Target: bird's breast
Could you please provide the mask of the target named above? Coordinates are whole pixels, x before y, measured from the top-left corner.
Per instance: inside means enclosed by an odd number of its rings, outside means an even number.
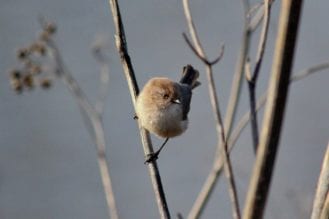
[[[181,105],[177,104],[171,104],[170,106],[163,108],[158,109],[154,109],[149,112],[145,122],[144,127],[150,131],[160,136],[165,138],[170,137],[174,137],[179,135],[183,133],[187,128],[188,121],[186,120],[182,120],[183,114],[182,108]]]

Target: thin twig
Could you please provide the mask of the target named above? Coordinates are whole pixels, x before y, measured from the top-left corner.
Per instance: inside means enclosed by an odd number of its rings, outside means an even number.
[[[130,93],[134,107],[135,107],[136,99],[139,92],[138,84],[136,79],[131,61],[128,52],[126,38],[120,12],[119,6],[117,0],[109,0],[110,8],[111,6],[112,15],[116,31],[115,39],[116,41],[116,45],[121,61],[126,79],[127,80]],[[159,212],[162,219],[169,219],[170,215],[166,200],[165,195],[162,184],[159,170],[157,164],[156,160],[154,160],[148,164],[148,168],[154,190]],[[140,134],[143,146],[145,157],[149,154],[153,153],[153,148],[149,133],[143,128],[139,124]]]
[[[106,44],[105,39],[103,39],[99,36],[95,41],[93,44],[92,49],[92,53],[97,62],[100,64],[100,82],[98,99],[95,104],[95,108],[99,115],[102,115],[104,110],[105,101],[108,95],[109,87],[109,78],[110,68],[108,58],[106,55],[103,50],[107,47],[107,42]]]
[[[299,72],[295,74],[291,77],[289,82],[291,83],[299,81],[315,73],[325,70],[329,68],[329,62],[322,62],[324,63],[317,64]],[[250,111],[247,111],[242,117],[238,123],[235,129],[234,129],[230,138],[228,141],[229,145],[229,147],[234,146],[240,135],[250,120]],[[268,91],[265,91],[258,100],[256,105],[256,109],[257,111],[261,109],[264,105],[266,103]]]
[[[314,197],[311,219],[316,219],[320,218],[321,212],[323,211],[325,203],[326,197],[327,196],[329,196],[329,141],[327,147],[327,148],[324,156],[321,170],[317,186],[316,193]]]
[[[106,146],[103,126],[100,114],[96,110],[90,103],[87,98],[83,91],[73,77],[70,72],[66,68],[61,56],[55,43],[50,38],[47,43],[51,49],[51,53],[53,57],[56,64],[56,73],[64,82],[68,87],[77,102],[81,112],[82,112],[88,129],[95,143],[97,151],[98,163],[100,170],[103,185],[110,217],[111,218],[117,219],[119,218],[116,206],[112,185],[109,170],[108,164],[105,151]]]
[[[234,74],[231,89],[229,100],[226,112],[224,125],[226,133],[226,140],[230,137],[232,126],[234,122],[240,96],[241,89],[243,80],[242,79],[246,56],[249,50],[251,34],[249,27],[249,20],[248,16],[249,10],[249,0],[240,0],[243,6],[244,12],[244,25],[242,43],[238,59],[236,70]],[[200,216],[206,204],[209,199],[210,194],[214,187],[219,175],[211,171],[208,176],[201,190],[190,211],[189,216],[190,219],[197,218]],[[188,25],[190,30],[195,30],[191,15],[189,11],[188,5],[188,1],[186,1],[186,8],[185,12],[187,20]],[[216,156],[214,162],[213,166],[216,166],[218,157],[222,157],[217,155],[221,155],[223,149],[221,148],[225,148],[223,141],[218,141],[217,146]],[[194,44],[200,45],[199,41],[196,35],[195,31],[190,31]],[[202,48],[198,50],[202,52]]]
[[[249,100],[251,112],[251,118],[252,136],[254,152],[256,153],[258,145],[259,139],[259,134],[257,117],[256,108],[256,89],[257,81],[261,66],[264,55],[265,47],[266,43],[269,24],[270,18],[270,14],[271,4],[269,4],[269,0],[264,0],[264,10],[263,24],[256,57],[256,61],[253,73],[251,76],[247,77],[248,86],[249,90]]]
[[[232,126],[234,122],[237,109],[243,80],[242,79],[245,63],[246,58],[249,51],[251,36],[251,32],[249,28],[249,24],[250,20],[247,15],[249,11],[249,0],[241,0],[243,6],[244,12],[244,27],[243,31],[242,44],[240,50],[238,59],[235,72],[233,78],[230,95],[229,100],[226,111],[225,120],[225,124],[226,134],[229,139],[232,130]]]
[[[227,148],[227,142],[224,127],[220,110],[219,105],[216,89],[213,77],[212,66],[220,60],[222,56],[223,50],[222,48],[219,58],[215,59],[215,62],[210,62],[207,58],[205,53],[201,45],[192,17],[190,10],[189,4],[189,0],[183,0],[184,11],[188,26],[191,37],[192,35],[193,46],[188,39],[186,35],[184,35],[185,40],[186,40],[194,53],[205,63],[208,81],[208,85],[210,98],[213,111],[215,116],[216,124],[215,124],[219,139],[223,142],[223,155],[225,159],[225,173],[229,183],[229,191],[232,203],[233,218],[240,219],[240,213],[239,204],[238,200],[236,187],[233,173],[232,166]]]
[[[250,21],[248,27],[251,32],[254,32],[259,26],[261,22],[264,17],[265,10],[264,8],[264,4],[262,3],[258,3],[260,4],[257,4],[253,7],[257,8],[257,12],[256,10],[255,14],[253,10],[250,10],[250,12],[254,13],[254,15]],[[275,0],[270,0],[269,3],[271,5],[273,4]]]
[[[322,71],[329,68],[329,62],[325,62],[318,64],[304,70],[299,73],[292,76],[290,80],[290,82],[293,82],[298,81],[308,76],[317,72]]]
[[[189,214],[189,218],[199,218],[207,203],[215,187],[216,183],[221,175],[223,167],[224,162],[222,157],[217,157],[210,172],[199,193]],[[228,146],[230,152],[235,145],[240,135],[250,120],[250,111],[248,111],[242,117],[233,131],[230,138],[228,140]],[[325,62],[310,67],[295,74],[290,78],[290,83],[299,81],[315,73],[325,70],[329,68],[329,62]],[[260,110],[266,103],[267,95],[268,92],[266,90],[257,101],[256,111]]]
[[[262,218],[263,216],[273,171],[280,135],[282,122],[283,123],[286,100],[288,95],[289,82],[297,37],[298,25],[301,12],[302,1],[287,0],[283,0],[281,10],[277,41],[276,44],[272,72],[269,87],[269,98],[266,104],[266,108],[264,114],[263,126],[259,145],[248,191],[243,216],[244,219],[255,219]]]
[[[214,65],[222,59],[224,52],[225,47],[223,43],[221,47],[220,46],[220,51],[218,57],[213,60],[214,61],[209,61],[208,59],[204,58],[202,54],[200,54],[189,39],[185,33],[183,33],[183,37],[185,41],[188,45],[190,48],[194,53],[205,65],[209,65],[212,66]]]

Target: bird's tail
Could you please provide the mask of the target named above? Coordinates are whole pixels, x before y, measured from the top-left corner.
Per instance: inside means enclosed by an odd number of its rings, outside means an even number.
[[[185,84],[186,84],[192,87],[192,89],[200,85],[201,83],[197,80],[199,77],[199,71],[195,69],[190,65],[187,65],[183,67],[182,77],[181,78],[180,83]]]

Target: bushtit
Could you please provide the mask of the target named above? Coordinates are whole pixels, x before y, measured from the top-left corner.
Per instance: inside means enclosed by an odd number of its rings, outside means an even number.
[[[192,89],[201,84],[197,80],[199,76],[199,72],[190,65],[188,65],[183,68],[182,76],[179,82],[175,82],[165,77],[156,77],[151,79],[147,82],[137,98],[136,107],[136,113],[141,125],[150,132],[167,139],[155,153],[150,154],[146,162],[150,162],[157,158],[161,150],[168,140],[168,139],[182,134],[187,129],[188,123],[188,115],[190,108],[190,104],[192,93]]]

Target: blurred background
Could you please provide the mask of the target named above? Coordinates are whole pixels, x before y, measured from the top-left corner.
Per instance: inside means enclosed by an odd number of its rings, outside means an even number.
[[[58,31],[55,37],[67,66],[92,101],[97,97],[99,66],[92,56],[90,50],[96,35],[102,34],[110,40],[110,88],[104,116],[104,122],[111,175],[119,213],[122,218],[159,218],[147,167],[144,163],[144,157],[128,89],[114,43],[114,28],[108,1],[73,0],[0,0],[0,109],[0,219],[26,219],[51,218],[72,219],[107,218],[107,210],[93,143],[88,134],[75,101],[61,81],[56,81],[51,89],[46,91],[39,88],[19,95],[10,89],[8,70],[16,65],[15,54],[16,49],[29,44],[34,40],[40,28],[37,17],[41,15],[58,24]],[[150,78],[158,75],[178,79],[183,66],[189,63],[200,70],[202,84],[194,93],[190,115],[190,126],[185,134],[169,141],[158,161],[169,208],[173,216],[178,212],[187,215],[212,165],[217,139],[214,127],[214,118],[211,110],[204,67],[189,49],[181,36],[187,29],[181,1],[173,0],[133,1],[123,0],[119,2],[127,36],[128,48],[140,87]],[[328,92],[329,70],[311,76],[291,86],[280,145],[265,218],[272,219],[280,218],[303,219],[309,218],[314,192],[329,134],[329,99]],[[210,59],[217,56],[220,44],[225,43],[225,55],[214,71],[221,109],[225,111],[242,37],[243,13],[240,1],[225,0],[221,1],[203,1],[191,0],[191,9],[201,40]],[[327,27],[329,2],[325,0],[305,1],[301,22],[293,71],[294,73],[318,63],[329,61],[329,31]],[[241,204],[244,200],[254,159],[249,126],[243,133],[232,154],[233,165]],[[223,177],[219,182],[202,218],[232,218],[226,181]],[[266,89],[271,66],[279,14],[280,1],[274,1],[265,58],[260,77],[257,91],[259,95]],[[249,107],[247,86],[243,86],[237,121]],[[254,36],[250,58],[254,60],[259,31]],[[163,140],[153,137],[155,148],[161,144]]]

